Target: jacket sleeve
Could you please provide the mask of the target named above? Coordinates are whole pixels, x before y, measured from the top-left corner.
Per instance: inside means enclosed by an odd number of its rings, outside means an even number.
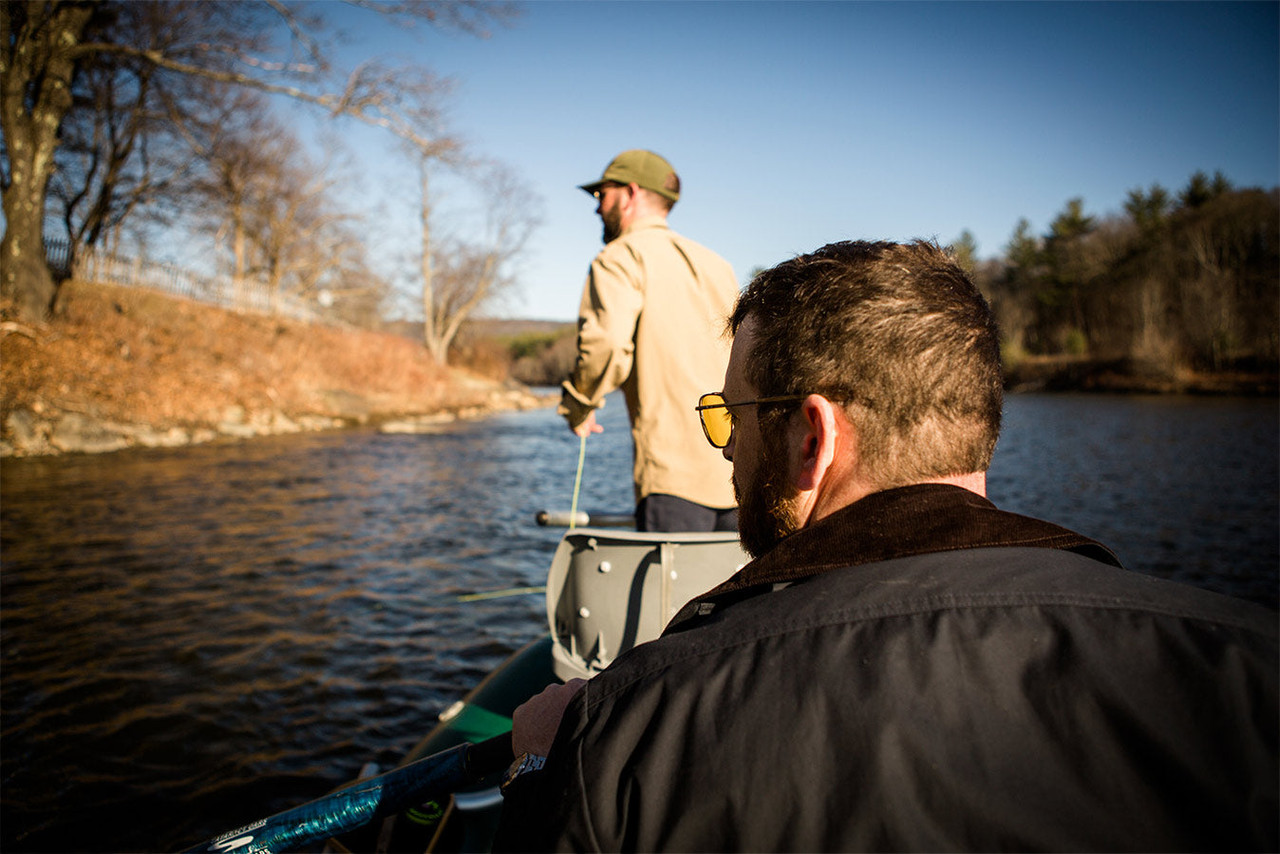
[[[578,719],[585,713],[584,689],[566,708],[564,721],[549,752],[544,769],[520,776],[503,790],[503,807],[492,848],[493,852],[576,852],[601,850],[591,830],[581,786],[582,776]]]
[[[634,359],[636,327],[644,304],[643,269],[638,258],[626,246],[607,247],[592,262],[580,307],[578,326],[578,353],[573,373],[562,385],[562,399],[558,412],[569,420],[570,426],[577,426],[594,410],[603,405],[603,398],[623,384],[630,375]]]

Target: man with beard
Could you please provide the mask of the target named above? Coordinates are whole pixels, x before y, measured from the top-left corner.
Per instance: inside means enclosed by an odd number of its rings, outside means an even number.
[[[665,220],[680,195],[680,180],[668,161],[649,150],[629,150],[615,157],[599,180],[580,187],[597,198],[605,246],[592,262],[580,305],[576,362],[571,376],[563,383],[559,411],[581,438],[601,430],[594,413],[609,392],[622,388],[630,417],[635,452],[633,469],[637,529],[643,531],[694,531],[733,530],[736,526],[727,462],[702,442],[689,400],[721,380],[728,356],[728,343],[720,332],[740,290],[731,266],[714,252],[672,231]]]
[[[985,474],[996,442],[1003,400],[997,333],[989,308],[965,273],[934,243],[836,243],[761,273],[740,298],[730,321],[735,337],[722,390],[699,402],[706,438],[732,460],[742,540],[755,559],[724,583],[684,606],[658,640],[635,647],[589,681],[548,689],[515,712],[512,743],[526,754],[510,775],[497,847],[522,850],[759,851],[908,850],[1276,850],[1278,670],[1276,615],[1260,606],[1124,570],[1106,546],[1050,523],[1001,511],[985,498]]]

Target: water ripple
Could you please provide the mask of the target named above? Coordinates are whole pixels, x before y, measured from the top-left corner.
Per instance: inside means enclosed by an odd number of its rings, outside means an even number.
[[[459,604],[464,593],[541,584],[559,533],[532,526],[535,510],[569,505],[579,444],[553,412],[510,414],[424,437],[361,432],[258,440],[252,443],[45,460],[4,461],[0,513],[0,656],[2,679],[0,846],[5,851],[170,851],[319,795],[354,776],[365,761],[393,764],[449,706],[510,653],[546,629],[542,598],[529,595]],[[1029,397],[1012,399],[990,486],[998,504],[1069,525],[1114,545],[1132,567],[1274,602],[1277,559],[1277,429],[1274,402]],[[620,399],[601,413],[606,432],[589,443],[581,504],[587,510],[624,511],[631,505],[629,433]]]

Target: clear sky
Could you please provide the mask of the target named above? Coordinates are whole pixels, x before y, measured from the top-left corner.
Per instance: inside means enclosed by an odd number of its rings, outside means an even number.
[[[981,2],[531,2],[511,27],[496,28],[489,39],[436,31],[392,32],[369,13],[331,5],[352,41],[352,56],[379,52],[386,61],[415,61],[457,81],[447,103],[449,128],[466,139],[474,153],[507,163],[542,199],[542,223],[519,268],[521,292],[490,312],[496,316],[573,320],[588,263],[601,244],[593,200],[575,187],[598,177],[613,155],[628,148],[650,148],[669,158],[681,176],[684,191],[669,220],[673,228],[725,255],[744,283],[750,272],[835,240],[932,238],[951,243],[966,227],[976,236],[981,257],[999,256],[1021,217],[1041,234],[1070,198],[1081,196],[1090,215],[1120,214],[1128,190],[1157,183],[1176,193],[1196,170],[1220,171],[1236,186],[1275,187],[1280,181],[1280,4],[1273,2]],[[415,233],[411,175],[381,139],[354,128],[344,136],[357,152],[365,190],[383,218],[368,234],[375,255],[403,252]]]

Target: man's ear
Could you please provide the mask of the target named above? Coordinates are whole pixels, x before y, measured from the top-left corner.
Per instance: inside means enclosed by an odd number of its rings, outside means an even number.
[[[836,405],[821,395],[813,394],[805,398],[800,407],[801,418],[795,429],[803,432],[799,439],[799,462],[795,485],[800,490],[816,491],[828,476],[837,460],[837,452],[847,421]]]

